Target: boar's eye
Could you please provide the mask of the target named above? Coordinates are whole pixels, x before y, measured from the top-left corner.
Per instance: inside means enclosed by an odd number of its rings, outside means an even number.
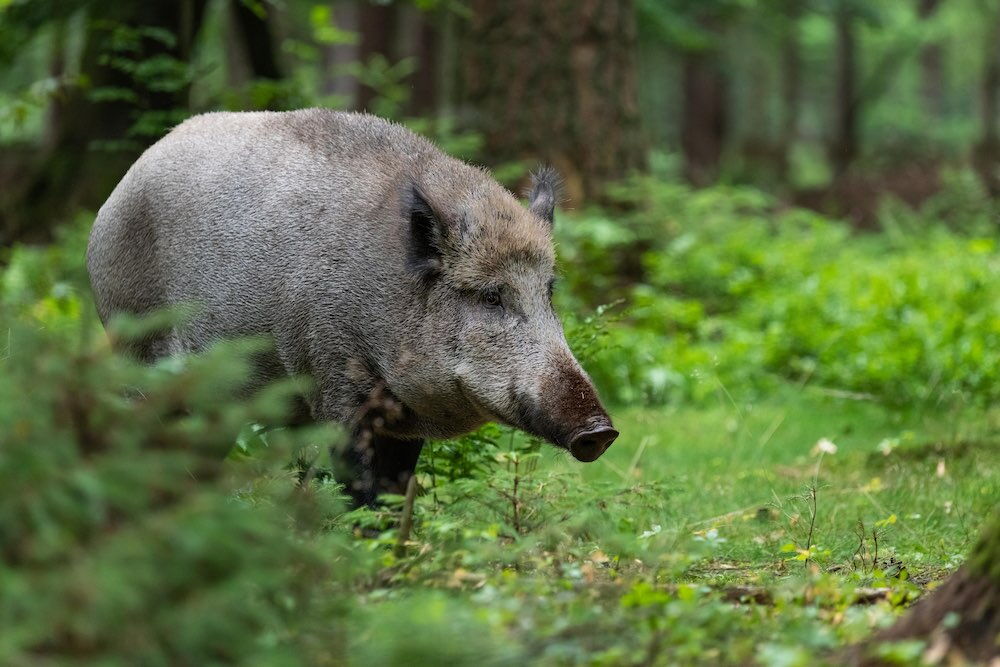
[[[500,308],[502,305],[502,299],[499,290],[494,289],[490,289],[482,293],[482,302],[487,308],[492,309]]]

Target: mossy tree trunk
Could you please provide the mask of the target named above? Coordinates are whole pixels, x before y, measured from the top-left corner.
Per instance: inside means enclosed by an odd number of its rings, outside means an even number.
[[[983,664],[1000,657],[1000,507],[997,506],[965,564],[930,595],[919,602],[893,626],[875,636],[871,642],[887,642],[911,639],[922,639],[928,642],[927,652],[939,661],[946,657]],[[881,664],[879,660],[865,656],[859,662],[869,665]]]
[[[494,163],[514,159],[551,163],[564,176],[567,196],[575,203],[602,200],[606,185],[644,167],[644,152],[641,140],[636,79],[636,25],[632,0],[553,0],[541,3],[530,0],[472,0],[465,63],[465,99],[477,113],[477,125],[485,134],[488,154]]]

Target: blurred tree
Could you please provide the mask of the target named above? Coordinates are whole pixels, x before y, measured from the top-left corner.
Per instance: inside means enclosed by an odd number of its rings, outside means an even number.
[[[708,3],[695,10],[694,21],[703,32],[699,47],[685,49],[683,53],[682,90],[681,144],[684,156],[684,173],[688,181],[697,186],[707,186],[716,179],[725,146],[729,126],[727,93],[728,85],[723,63],[721,46],[726,25],[730,16],[728,2]]]
[[[717,53],[713,49],[686,52],[683,63],[683,107],[681,125],[682,145],[685,161],[685,178],[696,186],[704,186],[713,182],[717,175],[725,144],[728,125],[727,84]],[[703,27],[713,32],[718,29],[711,23],[705,23]]]
[[[929,118],[934,119],[942,117],[944,109],[944,84],[943,57],[941,40],[935,37],[926,42],[921,50],[919,58],[921,73],[921,94],[926,112]],[[937,12],[942,4],[941,0],[918,0],[917,10],[919,18],[924,21],[931,19]]]
[[[0,210],[0,245],[17,240],[46,240],[60,215],[80,206],[98,206],[139,150],[169,122],[167,113],[186,106],[190,80],[183,68],[195,37],[200,28],[208,0],[186,0],[168,3],[113,2],[102,3],[83,1],[52,4],[44,20],[34,13],[35,3],[16,5],[4,15],[10,23],[22,22],[27,29],[39,29],[50,21],[57,27],[50,68],[53,73],[63,72],[67,46],[59,37],[61,23],[80,10],[86,11],[84,42],[79,65],[80,75],[73,81],[65,81],[48,109],[43,150],[29,155],[16,182],[8,184]]]
[[[859,101],[856,90],[857,69],[855,24],[856,14],[852,0],[840,0],[834,10],[834,22],[836,38],[836,94],[834,127],[830,147],[830,157],[835,175],[839,177],[843,176],[858,155],[859,129]]]
[[[281,9],[269,0],[228,0],[225,9],[226,24],[224,33],[229,100],[227,106],[255,110],[283,110],[295,105],[295,94],[288,88],[285,69],[275,45],[277,40],[275,21]]]
[[[267,5],[259,0],[233,0],[234,24],[248,65],[253,78],[277,80],[282,78],[282,69],[274,45],[274,38],[271,23],[272,12],[268,10]]]
[[[985,44],[985,62],[981,84],[980,98],[981,114],[981,137],[974,151],[974,163],[986,187],[992,196],[1000,198],[1000,11],[992,11]]]
[[[397,53],[398,6],[393,2],[386,3],[362,2],[359,17],[360,39],[359,59],[362,66],[371,65],[372,59],[380,56],[390,63],[395,61]],[[373,102],[379,95],[379,91],[362,81],[356,102],[356,108],[360,110],[370,110]]]
[[[332,94],[342,96],[348,109],[354,107],[358,89],[358,80],[344,72],[348,65],[357,61],[359,48],[357,36],[359,32],[359,5],[352,0],[340,0],[333,3],[332,10],[328,12],[328,25],[334,27],[339,31],[343,31],[343,36],[337,34],[335,39],[328,39],[321,52],[321,81],[320,88],[323,94],[328,95]]]
[[[800,37],[800,21],[805,4],[804,0],[785,0],[782,7],[783,15],[783,26],[781,44],[782,112],[779,146],[779,173],[783,181],[788,181],[789,156],[797,135],[801,108],[802,74],[802,63]]]
[[[754,7],[755,3],[742,0],[640,0],[639,10],[644,20],[656,24],[656,31],[676,52],[681,62],[680,119],[680,145],[684,160],[684,176],[691,183],[701,186],[711,184],[717,177],[730,130],[728,69],[725,62],[727,33],[735,20]]]
[[[644,167],[645,149],[641,143],[635,68],[636,27],[632,0],[561,0],[543,3],[521,0],[500,3],[487,0],[472,0],[465,67],[465,97],[477,113],[478,125],[485,133],[488,156],[494,161],[515,159],[542,160],[555,166],[565,178],[567,195],[575,202],[601,200],[604,185]]]
[[[911,20],[894,21],[891,8],[853,0],[836,0],[832,10],[836,41],[836,87],[834,129],[829,147],[829,152],[835,178],[842,179],[862,153],[862,131],[865,113],[894,89],[893,84],[903,71],[906,64],[912,62],[915,57],[924,55],[924,31]],[[886,32],[889,26],[898,27],[898,34],[892,34],[878,56],[869,64],[859,62],[860,46],[858,35],[860,28]],[[933,18],[939,3],[922,0],[915,15],[920,23]],[[879,53],[869,47],[866,53]]]
[[[408,36],[406,47],[409,55],[415,59],[416,69],[410,79],[411,91],[409,96],[408,113],[415,116],[432,114],[439,108],[440,44],[437,12],[432,9],[420,10],[414,7],[405,7],[404,12],[404,24],[407,28]]]

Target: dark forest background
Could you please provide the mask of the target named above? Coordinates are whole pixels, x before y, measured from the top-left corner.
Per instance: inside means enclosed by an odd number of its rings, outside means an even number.
[[[874,3],[855,0],[554,0],[550,2],[465,0],[394,2],[286,0],[181,0],[163,3],[116,0],[0,0],[0,242],[47,240],[63,213],[78,207],[96,208],[140,151],[189,114],[216,109],[288,109],[313,105],[363,110],[410,123],[462,157],[493,167],[512,188],[537,161],[552,162],[566,178],[569,207],[602,202],[605,184],[651,167],[700,187],[717,182],[751,184],[773,192],[783,200],[870,226],[887,194],[918,207],[957,169],[972,167],[993,197],[1000,192],[1000,4],[994,0],[904,0]]]

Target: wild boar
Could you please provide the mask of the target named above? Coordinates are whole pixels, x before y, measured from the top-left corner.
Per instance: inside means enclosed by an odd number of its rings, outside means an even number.
[[[398,419],[381,420],[366,446],[371,455],[356,458],[347,487],[357,503],[372,503],[380,491],[400,491],[412,474],[424,439],[455,437],[494,419],[542,437],[584,462],[596,460],[618,435],[592,384],[569,349],[552,304],[554,261],[552,231],[556,198],[556,174],[547,168],[535,173],[527,208],[485,171],[445,155],[429,141],[396,124],[369,115],[314,109],[290,112],[212,113],[194,117],[175,128],[136,161],[98,213],[86,256],[97,308],[105,325],[117,313],[140,315],[170,306],[195,305],[190,321],[132,345],[130,351],[145,361],[197,351],[224,337],[265,336],[274,340],[273,352],[260,357],[254,381],[260,384],[285,375],[310,375],[316,388],[302,399],[309,419],[342,423],[357,432],[366,405],[375,393],[398,406]]]

